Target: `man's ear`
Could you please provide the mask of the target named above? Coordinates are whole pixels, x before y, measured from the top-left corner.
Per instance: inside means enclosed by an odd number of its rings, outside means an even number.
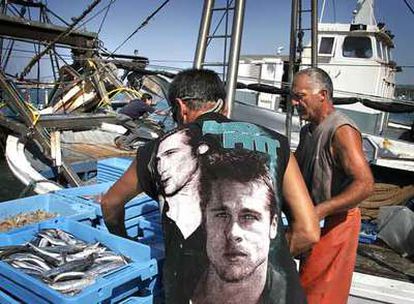
[[[320,90],[319,94],[321,94],[321,101],[327,101],[329,100],[328,95],[328,91],[326,90]]]
[[[270,239],[274,239],[276,237],[277,233],[277,217],[276,215],[272,217],[270,225],[269,236]]]
[[[178,120],[182,123],[186,123],[188,120],[188,115],[189,113],[188,108],[185,102],[181,99],[180,98],[176,98],[176,102],[178,107],[177,112],[178,116]]]
[[[228,108],[227,103],[225,103],[221,111],[220,112],[221,114],[229,118],[228,112]]]

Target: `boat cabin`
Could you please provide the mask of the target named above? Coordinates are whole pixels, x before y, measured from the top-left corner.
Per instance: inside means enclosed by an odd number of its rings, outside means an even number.
[[[374,25],[357,24],[319,23],[318,28],[318,66],[328,72],[333,81],[335,97],[355,97],[378,101],[394,98],[395,86],[395,75],[397,71],[396,63],[392,60],[391,49],[394,48],[393,37],[382,24]],[[365,106],[360,103],[352,103],[354,104],[336,106],[348,115],[358,124],[362,131],[369,134],[380,135],[383,131],[388,119],[388,114]],[[311,48],[305,48],[302,59],[304,66],[309,66],[311,62]]]

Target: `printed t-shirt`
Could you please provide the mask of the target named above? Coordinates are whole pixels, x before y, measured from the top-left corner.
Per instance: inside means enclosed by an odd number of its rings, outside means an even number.
[[[267,165],[272,181],[277,200],[277,235],[270,243],[268,261],[274,272],[278,274],[278,281],[284,281],[278,294],[279,299],[275,299],[275,293],[263,295],[262,299],[271,298],[273,303],[306,303],[295,265],[289,252],[283,229],[281,218],[283,177],[289,160],[290,152],[287,140],[284,136],[262,127],[250,123],[233,121],[219,114],[211,113],[200,116],[194,123],[188,124],[140,148],[137,153],[137,164],[138,178],[141,188],[151,197],[160,202],[163,226],[166,258],[164,263],[163,278],[166,303],[188,303],[197,285],[198,281],[205,271],[209,261],[206,251],[206,237],[202,222],[203,215],[200,206],[200,159],[197,155],[204,157],[210,152],[205,150],[205,146],[218,148],[222,151],[234,151],[243,150],[266,155],[268,160]],[[267,282],[265,290],[269,290],[268,286],[275,286],[274,282]],[[242,166],[236,170],[244,170]]]

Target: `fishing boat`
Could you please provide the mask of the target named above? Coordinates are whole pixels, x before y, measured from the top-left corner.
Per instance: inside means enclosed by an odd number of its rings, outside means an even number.
[[[61,187],[61,184],[42,182],[56,177],[55,171],[61,172],[66,179],[65,183],[75,185],[79,182],[64,162],[72,157],[72,171],[79,164],[87,181],[96,171],[96,161],[102,157],[127,156],[128,152],[117,150],[113,143],[114,138],[120,134],[112,124],[114,116],[90,111],[103,100],[112,101],[112,90],[123,90],[129,99],[137,97],[114,77],[116,69],[122,68],[136,86],[135,91],[143,90],[156,93],[159,98],[165,97],[171,73],[147,70],[141,65],[145,59],[132,56],[127,60],[109,60],[106,53],[97,56],[94,52],[82,67],[93,75],[102,77],[111,85],[103,88],[93,79],[77,79],[72,86],[58,89],[63,93],[51,106],[43,106],[38,120],[40,124],[33,124],[34,118],[30,111],[21,113],[27,117],[23,124],[12,120],[0,120],[10,130],[19,130],[18,136],[7,138],[9,163],[11,168],[23,165],[14,171],[27,173],[32,166],[33,170],[28,176],[19,177],[26,185],[32,183],[36,192],[46,192]],[[407,141],[389,137],[391,125],[388,112],[411,112],[414,107],[412,102],[394,99],[396,65],[388,56],[393,45],[392,38],[384,26],[361,19],[366,9],[372,7],[373,1],[359,1],[360,5],[354,17],[354,21],[348,24],[319,24],[318,60],[319,66],[327,70],[334,80],[335,98],[338,109],[347,113],[359,124],[363,134],[365,152],[374,171],[386,176],[406,174],[406,179],[411,183],[414,170],[413,144]],[[226,81],[233,118],[253,122],[283,133],[287,133],[286,123],[287,109],[278,109],[278,105],[287,104],[289,80],[287,74],[289,60],[281,56],[240,56],[240,33],[242,25],[243,1],[235,1],[232,40],[229,57],[223,77]],[[368,257],[358,266],[365,266],[364,273],[358,267],[354,275],[349,303],[414,303],[414,286],[404,273],[413,263],[385,266],[401,270],[399,279],[380,277],[375,271],[367,272],[370,266]],[[49,168],[35,167],[35,161],[39,154],[18,137],[34,129],[34,134],[41,140],[40,148],[49,151]],[[208,38],[207,22],[204,14],[200,28],[200,36],[195,58],[195,67],[208,66],[204,61],[206,42]],[[302,123],[298,116],[293,115],[290,133],[292,147],[297,146],[299,129]],[[10,86],[10,77],[3,76],[3,90],[9,89],[9,95],[16,96],[16,106],[25,102],[15,86]],[[301,67],[308,66],[311,62],[310,49],[304,48]],[[358,82],[354,76],[360,74],[356,69],[364,73],[369,65],[369,76],[362,74],[368,83]],[[365,47],[365,54],[358,55],[355,47],[361,44]],[[346,87],[349,73],[353,73],[351,86]],[[59,127],[60,131],[54,133],[49,130],[51,125]],[[379,259],[381,263],[389,263],[389,255]],[[205,10],[212,10],[211,1],[206,1]],[[68,73],[64,73],[64,77],[73,77],[71,68]],[[44,140],[44,129],[48,130],[48,141]],[[75,117],[64,111],[70,103],[70,111]],[[391,259],[402,259],[397,253]],[[252,65],[257,67],[252,78]],[[399,125],[399,130],[405,132],[405,128]],[[91,160],[95,165],[85,166]],[[46,189],[41,189],[41,185],[47,185]],[[365,250],[368,256],[373,254]],[[72,153],[71,157],[64,153]],[[240,89],[235,94],[236,87]]]
[[[126,132],[125,128],[117,124],[115,109],[138,97],[144,92],[152,93],[156,102],[165,94],[166,86],[171,73],[146,70],[148,59],[140,56],[111,53],[104,49],[98,38],[97,33],[87,32],[79,29],[79,22],[92,11],[99,1],[94,1],[78,18],[74,18],[72,23],[66,22],[40,1],[9,1],[1,3],[0,30],[2,45],[8,43],[8,47],[2,50],[2,68],[0,72],[0,87],[5,102],[0,120],[5,157],[12,172],[24,185],[30,186],[35,193],[44,193],[69,185],[73,186],[92,181],[96,173],[96,162],[105,158],[117,156],[128,157],[134,153],[115,146],[115,139]],[[8,63],[12,53],[20,51],[18,43],[35,46],[36,52],[19,76],[7,73]],[[159,125],[156,118],[143,119],[136,123],[140,133],[138,144],[159,136],[163,131],[165,124]],[[41,68],[53,72],[54,82],[41,81]],[[46,67],[39,61],[45,57],[50,57],[50,66]],[[58,21],[64,25],[57,25],[50,21],[54,15]],[[31,71],[33,67],[37,67],[37,71]]]

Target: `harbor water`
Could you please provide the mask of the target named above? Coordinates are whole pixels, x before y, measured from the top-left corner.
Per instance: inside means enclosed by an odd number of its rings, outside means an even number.
[[[4,158],[0,158],[0,184],[2,185],[0,188],[0,202],[2,202],[13,199],[18,198],[24,191],[25,187],[13,174],[10,170],[8,166],[7,162]]]

